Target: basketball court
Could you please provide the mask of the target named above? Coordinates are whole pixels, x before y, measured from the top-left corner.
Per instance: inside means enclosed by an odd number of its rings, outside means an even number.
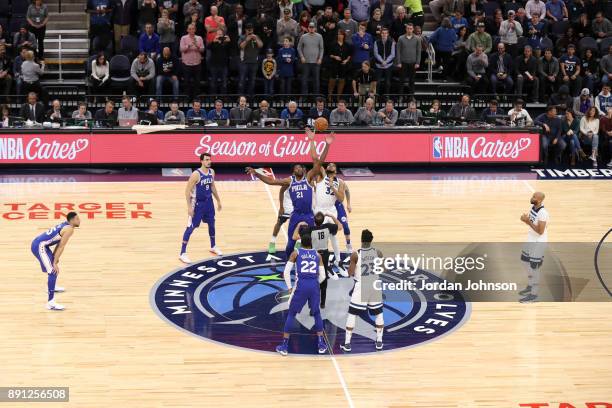
[[[612,402],[612,302],[548,302],[525,304],[514,302],[471,302],[461,323],[445,336],[413,346],[347,356],[336,352],[323,356],[301,354],[282,357],[272,351],[283,327],[272,333],[269,352],[253,349],[243,337],[244,348],[205,339],[216,333],[195,335],[171,324],[153,308],[152,289],[168,274],[184,266],[177,258],[187,215],[184,195],[185,181],[107,181],[83,182],[65,177],[37,178],[32,183],[18,177],[0,185],[3,206],[1,219],[4,288],[0,297],[1,385],[25,387],[42,386],[70,387],[70,402],[40,405],[80,407],[263,407],[270,406],[329,407],[515,407],[531,403],[547,403],[556,408],[562,401],[581,408],[590,402]],[[550,214],[549,242],[597,243],[608,230],[612,216],[612,184],[605,180],[536,180],[532,175],[455,173],[446,176],[346,178],[351,190],[352,211],[349,216],[354,246],[358,246],[360,230],[370,228],[377,242],[523,242],[528,228],[518,218],[529,210],[531,193],[540,190],[546,193],[545,205]],[[266,251],[277,212],[278,189],[237,174],[232,180],[215,182],[224,207],[217,215],[217,244],[226,255]],[[57,296],[67,310],[55,313],[45,310],[46,280],[30,250],[31,239],[62,220],[53,219],[56,204],[72,203],[81,214],[81,224],[63,254],[58,282],[68,290]],[[188,246],[193,262],[211,257],[206,227],[195,231]],[[599,284],[595,276],[586,285],[595,291]],[[282,252],[286,239],[282,231],[277,246]],[[12,408],[29,404],[7,403]],[[343,338],[340,327],[336,341]]]

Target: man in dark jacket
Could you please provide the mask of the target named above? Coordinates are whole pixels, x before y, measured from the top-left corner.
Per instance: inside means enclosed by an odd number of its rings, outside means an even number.
[[[321,117],[326,118],[329,122],[330,115],[330,111],[325,106],[325,99],[322,97],[316,97],[316,106],[311,108],[308,114],[308,118],[313,121]]]
[[[557,112],[561,115],[565,115],[566,109],[572,109],[573,105],[573,98],[570,94],[569,90],[569,86],[565,85],[561,85],[558,92],[552,95],[549,101],[549,105],[555,106],[557,108]]]
[[[134,0],[114,0],[111,5],[113,12],[112,19],[114,31],[115,52],[119,52],[120,48],[121,38],[130,34],[130,26],[132,19],[132,12],[136,9]]]
[[[277,118],[279,117],[277,112],[274,108],[270,108],[268,103],[264,98],[259,105],[259,109],[254,110],[251,116],[251,122],[256,122],[259,124],[261,120],[271,118]]]
[[[560,163],[561,156],[567,145],[565,141],[561,136],[561,131],[562,123],[561,119],[557,117],[557,111],[555,106],[549,105],[544,113],[535,118],[534,125],[542,127],[541,134],[541,147],[543,155],[544,163],[548,163],[548,152],[549,146],[553,146],[554,153],[554,157],[557,163]]]
[[[512,57],[506,53],[505,45],[502,43],[498,43],[497,48],[498,52],[490,54],[488,69],[490,77],[490,81],[493,94],[497,94],[498,86],[502,89],[502,94],[509,94],[512,90],[514,84],[512,79],[513,73],[513,66]]]
[[[38,102],[38,95],[34,92],[29,92],[27,98],[27,103],[23,104],[20,109],[19,114],[20,117],[26,120],[30,120],[34,122],[41,123],[44,121],[45,113],[45,109],[44,105],[40,102]]]
[[[178,60],[172,53],[169,47],[165,47],[162,52],[162,55],[157,59],[156,74],[157,72],[156,83],[156,95],[159,96],[163,95],[163,87],[166,82],[171,82],[173,96],[178,96],[179,92],[179,69],[180,65]]]
[[[539,92],[538,63],[537,59],[532,54],[532,47],[527,45],[524,49],[524,55],[517,57],[515,67],[517,78],[517,94],[522,95],[524,90],[529,90],[531,98],[533,102],[538,102]]]

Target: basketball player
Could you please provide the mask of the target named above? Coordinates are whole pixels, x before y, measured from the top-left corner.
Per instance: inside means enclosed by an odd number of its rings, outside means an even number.
[[[543,258],[547,243],[547,226],[549,218],[549,214],[542,204],[545,197],[544,193],[540,192],[534,192],[530,201],[532,205],[529,214],[522,214],[520,220],[529,226],[527,237],[527,241],[522,251],[521,259],[528,276],[528,286],[518,294],[525,297],[519,300],[522,303],[535,301],[538,297],[539,277],[539,270],[543,263]]]
[[[351,243],[350,234],[350,228],[348,222],[347,209],[350,214],[352,211],[350,196],[350,192],[347,182],[339,179],[340,183],[344,185],[344,190],[347,203],[347,208],[345,209],[343,202],[338,200],[334,203],[337,211],[337,218],[342,226],[345,237],[346,243],[346,248],[347,252],[352,252],[353,250]]]
[[[329,259],[330,253],[328,249],[328,242],[331,236],[335,236],[338,231],[338,220],[331,214],[325,214],[317,212],[314,218],[314,226],[310,226],[303,222],[298,223],[293,234],[293,239],[296,240],[300,239],[302,235],[310,234],[313,249],[317,250],[322,259],[322,263],[325,273],[325,277],[324,281],[320,283],[320,308],[325,309],[327,283],[329,277],[337,281],[338,277],[335,273],[329,266]],[[331,222],[323,223],[330,220]]]
[[[184,233],[179,259],[183,262],[188,264],[192,262],[187,255],[186,250],[189,239],[195,228],[198,228],[201,222],[207,223],[211,247],[210,252],[218,256],[222,256],[222,251],[216,246],[215,235],[215,210],[213,198],[217,201],[218,212],[222,210],[222,205],[214,181],[215,173],[211,166],[211,155],[207,153],[200,154],[201,167],[192,173],[188,181],[185,191],[185,195],[187,203],[188,217],[187,226]]]
[[[292,252],[284,269],[284,279],[290,294],[289,303],[289,310],[283,332],[283,342],[276,347],[276,351],[285,357],[288,353],[289,331],[292,326],[296,316],[308,301],[313,313],[318,341],[317,345],[319,354],[323,354],[327,352],[327,345],[323,338],[323,323],[319,306],[320,298],[320,293],[319,284],[325,279],[325,273],[321,261],[321,257],[314,248],[312,250],[312,243],[310,234],[305,234],[301,236],[302,247]],[[290,273],[296,267],[295,291],[293,290]]]
[[[312,226],[314,222],[313,203],[314,198],[313,189],[315,176],[320,173],[321,163],[321,159],[314,159],[313,168],[307,172],[304,166],[300,164],[294,164],[292,167],[292,176],[287,178],[277,180],[269,176],[263,174],[250,167],[245,168],[247,173],[255,176],[268,185],[276,185],[288,188],[293,207],[293,211],[290,217],[288,230],[289,234],[285,252],[288,258],[293,251],[295,243],[291,231],[294,231],[298,223],[303,221]],[[329,148],[335,137],[333,132],[326,136],[326,144],[320,158],[326,157]],[[311,143],[311,151],[315,150],[314,137],[314,132],[306,127],[306,134]]]
[[[54,293],[64,292],[64,288],[56,285],[57,278],[60,270],[58,265],[62,254],[68,242],[74,231],[74,228],[78,228],[80,224],[80,219],[76,212],[69,212],[66,217],[66,221],[59,224],[38,236],[32,241],[31,248],[32,253],[39,261],[43,272],[47,273],[48,285],[48,301],[46,305],[48,310],[60,311],[66,309],[63,305],[56,303],[54,297]],[[54,245],[56,249],[50,251]]]
[[[352,332],[355,326],[357,315],[363,313],[367,310],[375,319],[376,340],[375,345],[376,350],[383,350],[383,341],[382,343],[384,324],[383,313],[382,292],[375,289],[375,282],[380,279],[374,272],[374,265],[375,259],[382,257],[382,252],[370,246],[373,240],[373,234],[367,229],[362,231],[361,238],[361,249],[351,254],[349,269],[349,275],[354,277],[355,283],[351,297],[346,325],[345,342],[340,346],[343,351],[347,352],[351,352],[351,340]]]
[[[293,206],[289,192],[287,186],[282,186],[279,192],[279,210],[277,219],[276,223],[274,227],[272,237],[268,249],[268,253],[275,254],[276,250],[276,240],[281,227],[287,220],[289,220],[293,211]]]

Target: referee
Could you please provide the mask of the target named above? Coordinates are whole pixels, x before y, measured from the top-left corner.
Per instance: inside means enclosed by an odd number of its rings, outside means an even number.
[[[337,218],[330,214],[325,214],[319,212],[314,215],[314,221],[315,225],[311,228],[306,222],[299,222],[293,234],[293,239],[299,243],[299,239],[306,234],[310,234],[312,241],[312,248],[316,250],[321,256],[325,272],[325,280],[320,283],[320,308],[325,308],[327,283],[329,277],[337,281],[338,277],[333,271],[330,266],[329,260],[330,254],[328,247],[329,240],[332,235],[336,235],[338,231],[338,222]],[[333,222],[324,223],[326,217],[329,217]]]

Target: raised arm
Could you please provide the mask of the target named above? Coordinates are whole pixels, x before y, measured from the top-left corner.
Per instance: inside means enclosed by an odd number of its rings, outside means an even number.
[[[290,178],[279,179],[275,179],[271,177],[261,174],[251,167],[248,167],[245,169],[248,174],[253,175],[262,181],[266,184],[271,185],[275,185],[289,187],[291,181]]]
[[[305,225],[308,226],[308,224],[307,223],[302,221],[297,224],[295,229],[292,234],[292,239],[297,241],[298,240],[300,239],[300,234],[299,232],[301,227]]]

